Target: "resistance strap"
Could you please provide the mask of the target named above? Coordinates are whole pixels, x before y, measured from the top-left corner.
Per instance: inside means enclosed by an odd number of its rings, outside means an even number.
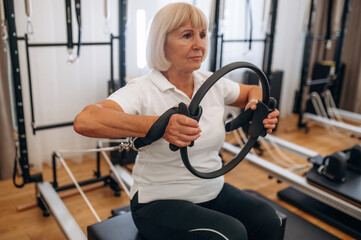
[[[66,18],[67,36],[67,49],[69,56],[69,61],[72,62],[73,60],[71,56],[73,49],[74,43],[73,45],[72,27],[72,23],[71,0],[65,0],[66,10]]]
[[[77,18],[78,28],[78,43],[77,54],[77,58],[81,57],[80,56],[80,53],[82,32],[81,15],[81,0],[75,0],[76,17]]]

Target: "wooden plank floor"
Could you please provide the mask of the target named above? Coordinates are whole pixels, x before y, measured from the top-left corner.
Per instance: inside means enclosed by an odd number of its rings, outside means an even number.
[[[35,204],[35,188],[34,184],[28,184],[24,188],[18,189],[14,187],[11,180],[0,181],[0,239],[5,240],[21,239],[25,240],[32,239],[36,240],[49,239],[65,239],[55,222],[51,217],[43,217],[40,208],[34,207],[20,211],[16,209]],[[348,240],[353,238],[321,221],[282,201],[277,198],[277,192],[289,186],[284,183],[279,183],[274,179],[268,179],[268,175],[250,166],[245,163],[241,163],[236,169],[226,175],[226,181],[242,189],[250,189],[258,192],[280,204],[295,213],[301,216],[312,223],[342,239]],[[346,136],[340,137],[335,137],[329,134],[322,128],[316,126],[312,126],[309,133],[297,130],[296,125],[297,119],[293,117],[282,120],[275,134],[284,139],[318,152],[324,155],[351,147],[355,144],[361,142],[359,139],[351,138]],[[99,184],[91,190],[87,190],[86,194],[101,219],[104,220],[108,218],[112,209],[129,204],[129,200],[124,192],[120,197],[115,197],[113,190],[106,186],[99,186]],[[86,233],[86,227],[96,222],[96,220],[79,194],[77,194],[62,198],[67,207],[84,232]],[[67,161],[75,176],[79,181],[91,178],[95,167],[95,161],[87,156],[82,163],[76,163],[69,160]],[[58,172],[58,177],[60,186],[72,182],[62,167]],[[44,166],[43,173],[44,180],[52,181],[52,174],[49,166]],[[227,152],[223,152],[223,157],[227,160],[234,157]],[[106,167],[106,163],[102,162],[103,174],[108,174],[108,167]],[[306,160],[291,156],[295,161],[305,164]],[[226,137],[228,141],[234,142],[234,138],[231,135]],[[266,152],[262,158],[268,158]],[[66,194],[65,191],[60,194]]]

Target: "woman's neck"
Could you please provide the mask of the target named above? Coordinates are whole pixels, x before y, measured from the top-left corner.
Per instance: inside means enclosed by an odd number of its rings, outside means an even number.
[[[175,71],[170,69],[161,73],[166,77],[169,82],[173,84],[176,88],[183,92],[191,99],[193,94],[194,86],[193,72],[189,72]]]

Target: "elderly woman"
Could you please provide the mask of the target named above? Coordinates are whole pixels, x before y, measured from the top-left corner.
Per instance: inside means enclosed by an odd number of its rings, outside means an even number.
[[[258,86],[247,86],[223,78],[212,87],[201,102],[203,113],[199,123],[195,120],[179,114],[172,115],[162,138],[150,145],[145,151],[139,152],[133,170],[134,184],[131,189],[131,208],[134,221],[141,234],[147,239],[168,239],[276,239],[280,226],[280,221],[274,209],[262,201],[224,182],[224,176],[213,179],[200,179],[191,174],[182,163],[179,152],[169,151],[169,143],[182,147],[187,146],[194,140],[195,146],[189,149],[189,155],[193,166],[204,171],[213,171],[221,167],[221,160],[218,154],[225,137],[223,118],[225,105],[256,109],[256,102],[261,99],[262,91]],[[148,75],[134,79],[103,101],[86,107],[76,118],[74,122],[75,131],[85,136],[103,138],[144,137],[152,125],[165,111],[181,102],[189,104],[196,91],[212,73],[197,71],[206,57],[207,47],[207,22],[205,16],[198,8],[186,3],[168,4],[156,14],[151,25],[147,48],[147,62],[152,71]],[[264,126],[270,134],[275,127],[279,113],[276,109],[264,121]]]

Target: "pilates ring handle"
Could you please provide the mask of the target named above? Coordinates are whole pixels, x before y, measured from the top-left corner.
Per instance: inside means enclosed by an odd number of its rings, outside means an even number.
[[[257,109],[253,111],[254,110],[249,109],[242,113],[236,118],[226,124],[226,130],[229,131],[236,129],[243,125],[247,124],[252,120],[249,130],[250,137],[245,145],[233,160],[223,167],[212,172],[201,172],[192,167],[188,157],[187,147],[180,148],[181,157],[185,166],[191,173],[200,178],[209,179],[218,177],[225,174],[230,171],[242,161],[257,141],[259,136],[265,136],[266,132],[263,125],[263,121],[270,112],[274,111],[276,103],[274,99],[270,97],[270,91],[269,82],[265,74],[256,66],[247,62],[235,62],[222,67],[209,77],[199,89],[193,98],[186,111],[183,106],[179,106],[180,113],[187,115],[190,117],[197,115],[197,112],[200,107],[199,105],[201,101],[210,88],[222,77],[230,71],[240,68],[247,68],[253,70],[258,76],[261,82],[262,90],[262,102],[257,102]]]

